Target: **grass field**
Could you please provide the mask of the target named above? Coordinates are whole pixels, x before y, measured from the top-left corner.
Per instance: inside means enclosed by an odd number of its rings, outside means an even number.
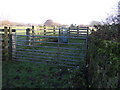
[[[85,85],[85,81],[83,77],[83,73],[81,72],[78,72],[82,74],[81,75],[80,77],[79,75],[79,80],[77,76],[76,78],[76,73],[79,73],[77,72],[81,70],[78,70],[81,68],[72,69],[70,68],[50,66],[43,64],[30,63],[24,62],[25,63],[21,62],[3,62],[3,83],[2,81],[3,85],[2,84],[3,88],[67,88],[84,87]],[[77,83],[80,82],[80,84]]]

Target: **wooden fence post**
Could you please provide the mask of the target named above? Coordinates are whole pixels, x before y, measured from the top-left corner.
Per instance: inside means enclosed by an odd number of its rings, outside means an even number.
[[[87,38],[89,34],[89,27],[87,27]]]
[[[1,34],[2,30],[0,28],[0,63],[2,60],[2,32]]]
[[[54,25],[53,30],[53,34],[55,37],[55,32],[56,28]]]
[[[12,48],[12,56],[14,57],[15,57],[16,53],[16,31],[17,30],[13,29],[11,30],[12,34],[11,38],[12,36],[12,42],[11,40],[12,46],[11,45]],[[13,56],[13,55],[14,55],[14,56]]]
[[[70,30],[71,28],[69,26],[68,31],[68,37],[70,37]]]
[[[60,58],[60,28],[59,26],[59,30],[58,39],[58,43],[57,48],[58,46],[57,50],[57,54],[56,52],[57,56],[57,59],[59,62]]]
[[[79,26],[77,26],[77,36],[79,36]]]
[[[46,26],[44,24],[44,35],[46,35]]]
[[[30,45],[30,35],[29,37],[30,33],[30,28],[27,28],[26,31],[26,35],[29,35],[27,36],[26,37],[26,45]]]
[[[32,45],[34,45],[34,41],[35,37],[34,38],[35,32],[35,28],[36,27],[32,26]]]
[[[8,56],[9,52],[8,54],[8,28],[6,27],[4,27],[4,31],[3,40],[2,49],[3,47],[3,55],[2,59],[7,61],[9,57]]]
[[[12,30],[9,26],[9,60],[12,60]]]

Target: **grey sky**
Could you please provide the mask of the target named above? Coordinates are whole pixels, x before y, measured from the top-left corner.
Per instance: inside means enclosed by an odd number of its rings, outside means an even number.
[[[52,19],[53,21],[65,24],[72,24],[70,23],[79,24],[88,24],[90,21],[95,20],[99,21],[107,17],[107,14],[109,14],[113,12],[117,3],[120,0],[0,0],[1,3],[0,8],[0,19],[6,19],[17,22],[32,23],[42,24],[43,23],[48,19]]]

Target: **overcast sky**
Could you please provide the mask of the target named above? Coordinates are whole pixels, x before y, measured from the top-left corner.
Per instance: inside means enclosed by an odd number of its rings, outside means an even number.
[[[9,20],[16,22],[33,23],[39,24],[43,24],[47,19],[51,19],[56,22],[58,22],[64,24],[73,24],[71,23],[78,24],[87,24],[91,21],[94,20],[99,21],[107,17],[107,14],[109,14],[113,12],[118,1],[120,1],[120,0],[0,0],[0,20],[6,19]]]

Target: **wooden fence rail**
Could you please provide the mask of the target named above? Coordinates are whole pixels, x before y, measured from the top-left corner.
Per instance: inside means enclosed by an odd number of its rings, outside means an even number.
[[[81,27],[77,26],[76,28],[70,28],[70,27],[65,29],[67,29],[66,32],[66,36],[64,33],[64,28],[62,27],[56,27],[48,28],[45,26],[44,25],[42,29],[38,28],[37,28],[34,26],[33,25],[31,29],[29,28],[26,29],[26,35],[28,35],[26,38],[26,41],[29,41],[25,43],[27,43],[27,45],[31,45],[35,43],[32,42],[37,41],[44,41],[48,40],[48,38],[44,38],[34,37],[30,37],[29,35],[34,36],[34,35],[49,36],[56,36],[60,37],[60,38],[59,37],[60,41],[66,41],[66,42],[69,40],[65,40],[66,39],[68,38],[66,37],[70,37],[77,36],[75,37],[84,36],[88,36],[88,29],[90,28],[86,27]],[[64,38],[65,39],[63,40],[60,40],[62,39]],[[58,41],[56,39],[53,40]]]

